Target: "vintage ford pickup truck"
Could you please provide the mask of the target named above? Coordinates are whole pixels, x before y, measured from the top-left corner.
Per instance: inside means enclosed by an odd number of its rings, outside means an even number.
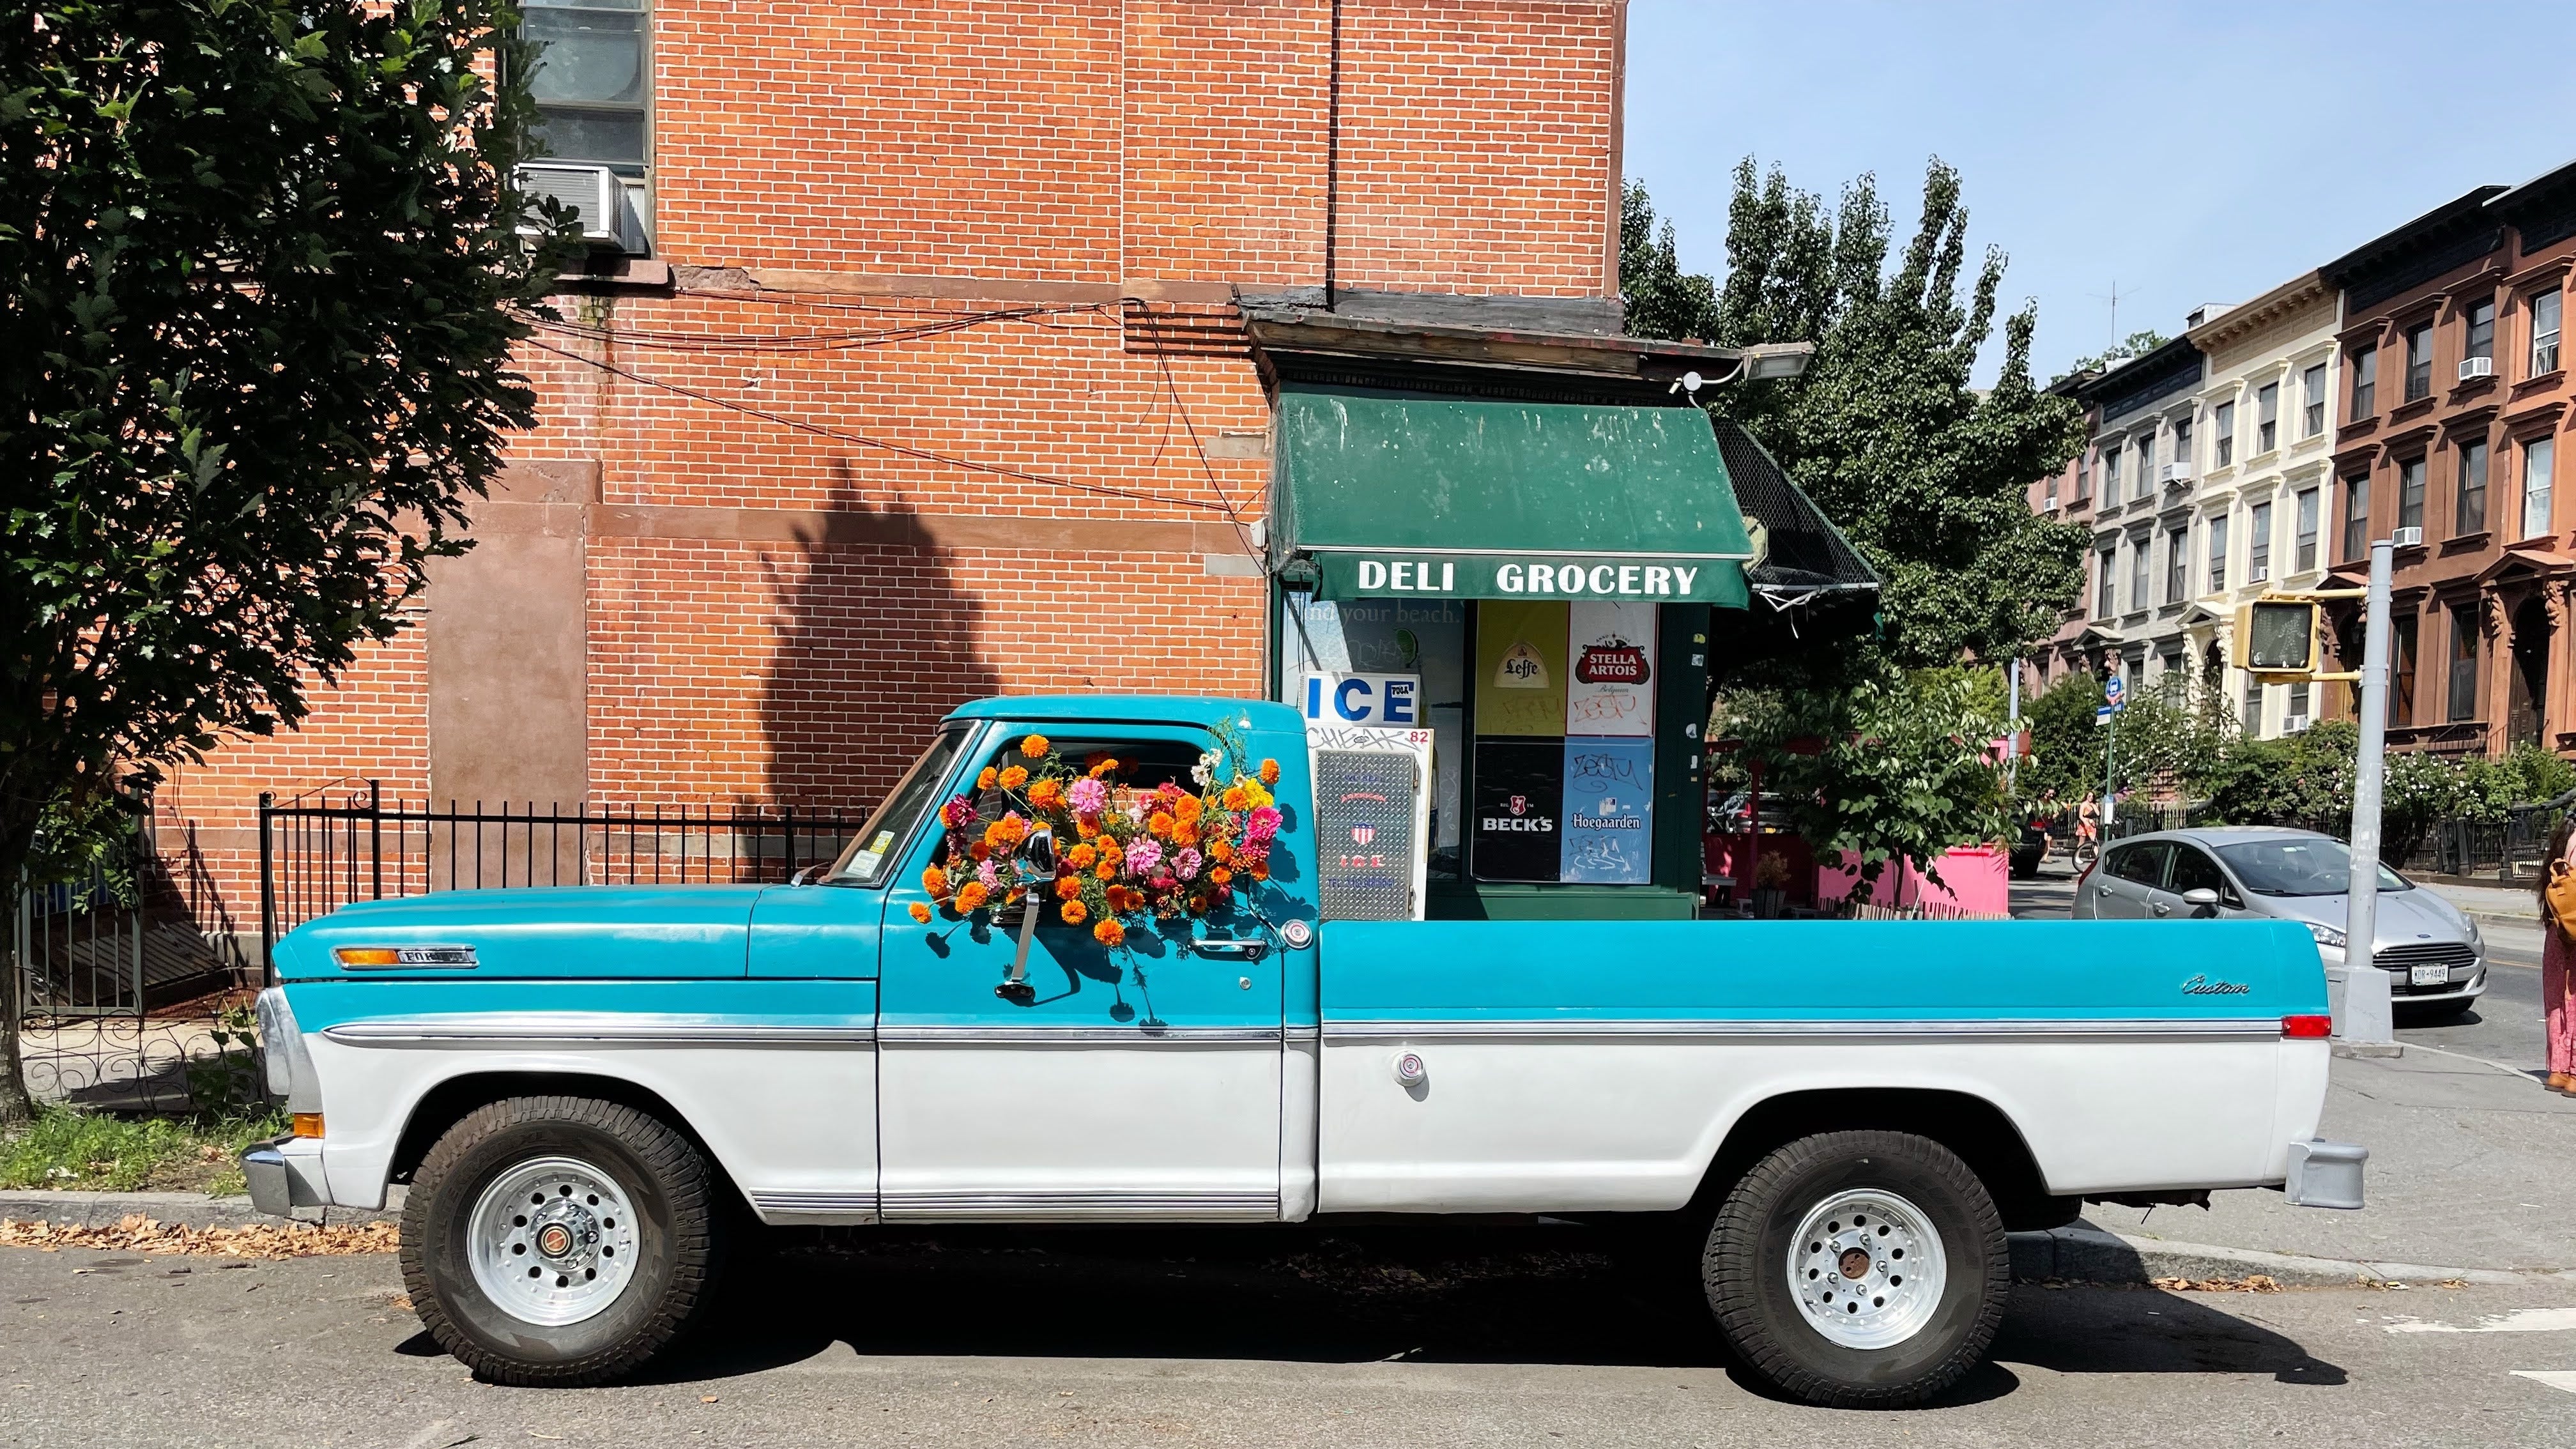
[[[2326,990],[2312,936],[2294,923],[1540,922],[1333,919],[1317,884],[1352,846],[1321,838],[1304,721],[1280,704],[1137,697],[995,699],[956,710],[836,864],[783,885],[456,892],[346,906],[283,937],[261,1011],[270,1075],[296,1126],[245,1159],[262,1208],[377,1207],[403,1182],[402,1262],[414,1304],[434,1337],[478,1372],[514,1384],[585,1384],[633,1370],[686,1328],[713,1288],[729,1237],[763,1224],[1292,1222],[1340,1214],[1525,1214],[1685,1229],[1620,1236],[1687,1243],[1719,1331],[1746,1363],[1786,1392],[1821,1404],[1896,1405],[1936,1393],[1983,1356],[2007,1299],[2007,1231],[2064,1224],[2085,1200],[2180,1201],[2207,1189],[2277,1187],[2312,1205],[2359,1207],[2361,1149],[2314,1140],[2328,1077]]]

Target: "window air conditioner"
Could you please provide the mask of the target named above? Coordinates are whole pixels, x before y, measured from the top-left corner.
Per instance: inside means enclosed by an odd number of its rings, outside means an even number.
[[[2311,717],[2307,715],[2287,715],[2283,722],[2283,731],[2284,735],[2302,732],[2310,727]]]
[[[2478,378],[2492,377],[2494,373],[2494,363],[2492,357],[2469,357],[2463,359],[2458,365],[2458,380],[2464,382]]]
[[[2162,481],[2169,486],[2187,485],[2193,481],[2194,473],[2193,465],[2187,461],[2163,464],[2160,469]]]
[[[536,202],[556,201],[577,215],[582,237],[595,249],[642,256],[649,252],[649,242],[624,182],[609,166],[566,162],[546,162],[521,165],[516,171],[519,186]],[[544,235],[542,225],[523,225],[522,235]],[[532,215],[531,222],[542,221],[541,216]]]

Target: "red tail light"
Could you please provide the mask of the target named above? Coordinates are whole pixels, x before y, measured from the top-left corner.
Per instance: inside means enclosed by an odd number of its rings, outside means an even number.
[[[2291,1015],[2282,1018],[2281,1029],[2283,1037],[2299,1039],[2323,1039],[2329,1037],[2331,1032],[2331,1018],[2327,1015]]]

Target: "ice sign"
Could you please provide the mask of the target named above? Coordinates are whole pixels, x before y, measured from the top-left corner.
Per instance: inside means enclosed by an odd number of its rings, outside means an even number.
[[[1421,677],[1416,674],[1312,673],[1306,675],[1302,697],[1304,717],[1309,725],[1337,725],[1376,728],[1407,729],[1421,727]]]

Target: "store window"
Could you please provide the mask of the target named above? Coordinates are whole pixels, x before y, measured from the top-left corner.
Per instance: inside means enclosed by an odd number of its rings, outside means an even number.
[[[2314,487],[2298,492],[2295,503],[2295,570],[2302,573],[2314,570],[2318,564],[2320,520],[2320,491]]]
[[[2562,293],[2556,289],[2534,296],[2529,303],[2531,334],[2528,358],[2528,375],[2537,376],[2558,370],[2561,326]]]
[[[2317,363],[2305,370],[2303,385],[2303,422],[2302,437],[2315,437],[2324,430],[2327,405],[2328,367],[2326,363]]]
[[[1473,695],[1475,733],[1470,861],[1475,879],[1491,882],[1648,883],[1651,863],[1657,605],[1582,601],[1484,601],[1477,604]]]
[[[2540,436],[2522,444],[2521,494],[2522,502],[2521,538],[2536,539],[2553,534],[2552,512],[2553,490],[2554,439]]]
[[[1301,702],[1311,676],[1370,678],[1381,697],[1386,680],[1404,680],[1409,701],[1385,721],[1399,727],[1413,719],[1433,733],[1429,879],[1456,881],[1462,869],[1462,794],[1465,762],[1466,648],[1468,601],[1368,599],[1321,601],[1304,594],[1283,594],[1281,628],[1281,688],[1286,701]]]
[[[645,0],[527,0],[521,34],[540,49],[531,84],[537,111],[537,133],[551,159],[603,163],[639,181],[645,176],[649,142],[650,71]]]

